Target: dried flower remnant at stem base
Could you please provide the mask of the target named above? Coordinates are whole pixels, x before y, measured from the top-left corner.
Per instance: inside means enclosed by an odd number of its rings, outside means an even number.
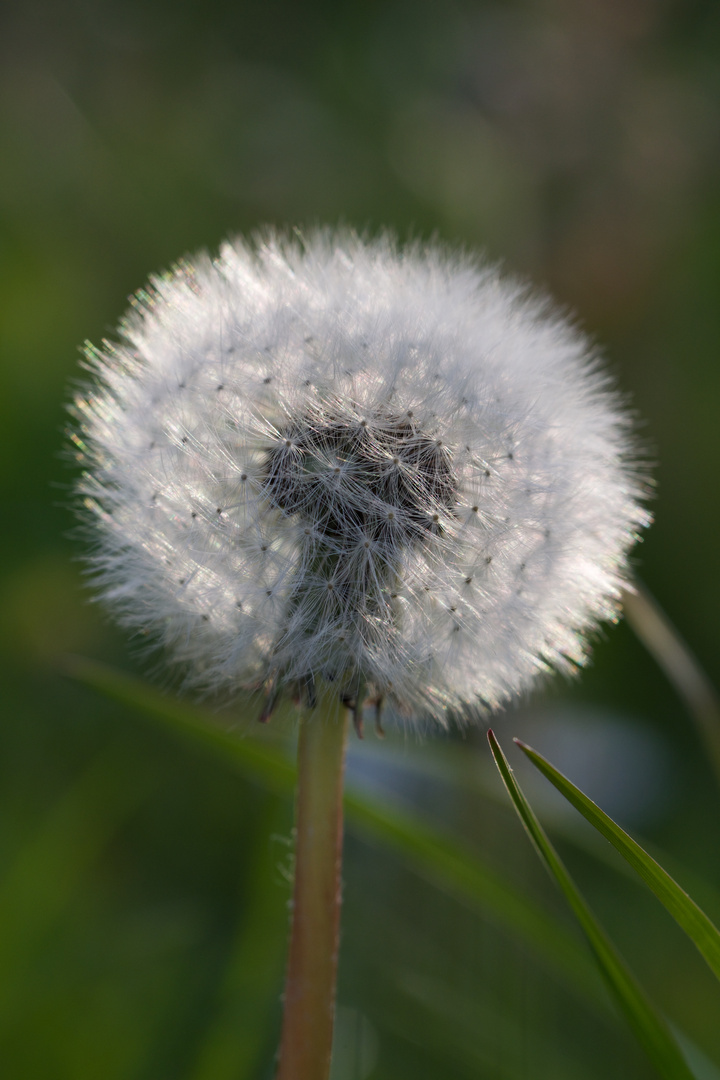
[[[471,718],[525,689],[550,668],[572,671],[585,660],[587,631],[616,614],[629,549],[647,520],[630,422],[584,335],[521,285],[501,278],[493,268],[435,246],[398,249],[388,237],[366,242],[350,233],[325,230],[292,240],[273,234],[225,245],[214,262],[204,256],[150,282],[120,327],[120,343],[86,351],[95,382],[75,400],[76,446],[86,469],[80,487],[97,537],[91,563],[101,595],[125,624],[152,635],[187,674],[187,684],[211,690],[267,689],[266,713],[285,690],[312,704],[317,680],[332,683],[358,716],[363,700],[390,700],[401,713],[438,720]]]

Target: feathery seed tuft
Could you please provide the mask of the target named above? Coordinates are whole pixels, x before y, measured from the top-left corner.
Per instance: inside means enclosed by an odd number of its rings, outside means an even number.
[[[586,632],[617,613],[628,551],[647,521],[630,422],[586,338],[548,305],[490,267],[434,246],[399,249],[386,236],[368,243],[351,234],[321,231],[295,241],[269,234],[255,242],[226,244],[214,262],[204,256],[150,282],[120,326],[120,344],[86,350],[94,379],[73,405],[80,429],[75,443],[85,471],[79,487],[97,537],[91,563],[101,596],[124,624],[154,636],[185,671],[187,684],[208,689],[286,689],[312,702],[316,679],[337,684],[340,700],[354,700],[361,690],[421,718],[473,717],[523,690],[549,668],[572,672],[586,657]]]

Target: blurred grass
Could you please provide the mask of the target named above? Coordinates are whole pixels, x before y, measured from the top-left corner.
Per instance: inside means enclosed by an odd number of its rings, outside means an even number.
[[[0,662],[4,719],[0,727],[0,895],[16,895],[4,930],[13,949],[12,1001],[0,1018],[3,1068],[14,1078],[153,1080],[219,1071],[246,1021],[257,1039],[244,1068],[248,1077],[270,1077],[281,980],[272,988],[288,890],[281,872],[262,877],[286,860],[292,808],[112,704],[56,676],[57,655],[72,650],[137,673],[135,649],[86,602],[77,565],[62,429],[80,343],[112,332],[130,291],[181,255],[261,224],[342,220],[481,247],[554,292],[606,346],[623,390],[632,393],[657,470],[656,523],[636,557],[643,577],[711,677],[716,673],[720,623],[718,449],[720,240],[718,81],[720,10],[712,0],[562,4],[558,0],[421,2],[197,4],[131,0],[32,0],[4,5],[0,17]],[[412,873],[395,854],[348,839],[340,987],[342,1080],[459,1077],[641,1078],[651,1074],[619,1026],[588,1013],[513,937]],[[677,698],[624,625],[602,634],[592,667],[573,686],[554,685],[495,724],[543,749],[558,734],[549,717],[569,717],[563,746],[571,761],[548,755],[595,798],[594,784],[627,808],[618,816],[718,889],[718,800],[711,769]],[[715,1061],[720,1061],[718,987],[651,899],[574,846],[557,841],[574,877],[660,1007]],[[504,808],[452,779],[444,778],[419,780],[401,769],[391,774],[403,798],[563,917]],[[596,748],[604,730],[609,743],[641,737],[646,793],[634,809],[621,799],[627,784]],[[374,799],[379,758],[367,752],[359,781],[365,798]],[[473,765],[486,751],[471,733],[457,749]],[[441,757],[446,743],[430,737],[416,752]]]
[[[508,932],[524,941],[569,989],[585,997],[592,1008],[598,1005],[598,988],[574,939],[539,907],[525,897],[477,854],[457,842],[452,835],[427,825],[418,814],[411,814],[384,798],[367,799],[350,781],[344,798],[348,829],[391,851],[412,870],[438,888],[481,913]],[[210,716],[183,706],[141,683],[79,657],[65,657],[62,665],[71,677],[161,723],[163,728],[232,765],[247,779],[278,794],[291,795],[294,789],[296,770],[283,747],[273,743],[260,728],[263,737],[241,739],[216,727]]]

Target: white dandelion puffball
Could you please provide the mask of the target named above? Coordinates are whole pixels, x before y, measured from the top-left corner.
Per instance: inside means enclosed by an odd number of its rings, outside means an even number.
[[[366,242],[351,233],[324,231],[293,240],[273,235],[225,244],[216,260],[203,256],[159,278],[138,294],[120,329],[120,343],[86,350],[95,380],[75,402],[75,442],[85,470],[80,486],[98,538],[91,561],[102,597],[124,623],[164,645],[190,685],[210,690],[264,689],[272,698],[284,689],[312,703],[317,682],[334,684],[342,700],[386,699],[405,716],[468,719],[502,703],[549,669],[574,670],[586,657],[585,633],[617,612],[628,550],[649,518],[639,501],[644,487],[634,462],[632,427],[584,335],[523,286],[501,278],[495,269],[435,246],[400,249],[388,237]]]

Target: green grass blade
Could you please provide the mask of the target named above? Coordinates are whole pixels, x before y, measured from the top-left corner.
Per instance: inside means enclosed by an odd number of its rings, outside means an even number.
[[[508,762],[493,733],[489,730],[488,739],[499,771],[517,812],[540,857],[564,894],[580,923],[614,999],[660,1074],[667,1080],[690,1080],[692,1074],[678,1046],[664,1021],[652,1005],[586,904],[548,838],[517,783]]]
[[[158,691],[139,680],[126,675],[106,665],[78,656],[67,656],[62,659],[64,673],[109,698],[137,710],[159,723],[163,728],[192,742],[229,761],[246,778],[277,794],[292,794],[295,786],[296,768],[293,760],[270,743],[265,744],[258,738],[245,738],[222,730],[211,713],[206,714]]]
[[[715,975],[720,979],[720,932],[709,918],[667,872],[635,841],[591,800],[537,752],[516,738],[516,743],[537,768],[564,796],[617,850],[637,872],[695,944]]]
[[[715,772],[716,778],[720,782],[720,702],[717,691],[694,655],[669,618],[645,586],[636,579],[633,588],[625,591],[623,597],[623,610],[628,623],[638,638],[653,657],[686,706],[701,740],[704,744]]]
[[[452,837],[391,804],[348,790],[345,799],[347,828],[363,838],[392,849],[413,872],[526,942],[548,967],[595,1010],[606,1009],[606,1000],[592,965],[579,942],[562,925],[481,860],[478,855]],[[296,772],[294,761],[270,741],[267,728],[259,724],[256,737],[246,738],[220,730],[215,719],[102,664],[78,657],[65,659],[65,672],[89,687],[152,718],[173,734],[193,741],[229,763],[247,779],[279,795],[293,796]]]

